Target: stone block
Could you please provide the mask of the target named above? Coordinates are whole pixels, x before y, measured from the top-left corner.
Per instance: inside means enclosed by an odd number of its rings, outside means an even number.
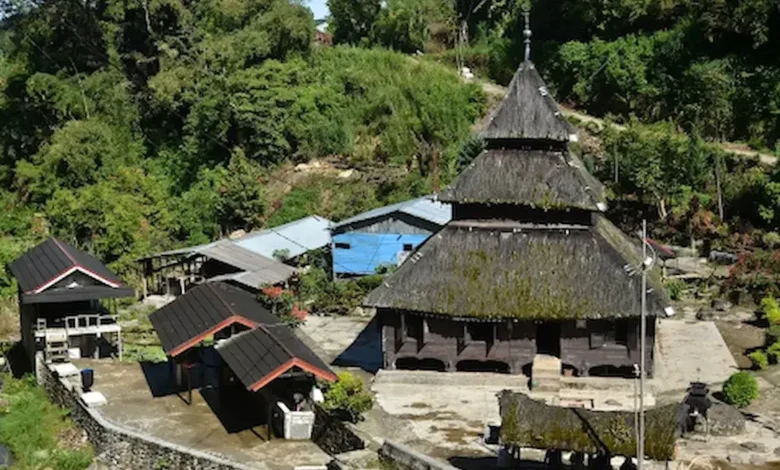
[[[81,395],[81,399],[87,407],[92,408],[103,406],[107,404],[107,400],[102,393],[93,391],[94,392],[88,392]]]

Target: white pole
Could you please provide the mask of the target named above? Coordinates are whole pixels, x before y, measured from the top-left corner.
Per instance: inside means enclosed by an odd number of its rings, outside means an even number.
[[[638,470],[643,470],[645,435],[644,391],[646,372],[646,304],[647,282],[647,266],[644,265],[647,258],[647,225],[646,220],[643,220],[642,237],[642,245],[643,249],[642,264],[641,299],[640,332],[640,375],[639,408],[639,452],[637,456],[638,466]]]

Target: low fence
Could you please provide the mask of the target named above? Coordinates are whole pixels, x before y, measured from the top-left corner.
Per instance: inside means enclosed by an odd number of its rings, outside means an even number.
[[[86,406],[80,399],[78,389],[73,387],[69,382],[59,377],[45,365],[38,366],[38,379],[53,402],[71,410],[71,417],[86,433],[90,442],[101,459],[112,468],[128,470],[164,468],[194,468],[206,470],[256,470],[255,468],[226,460],[219,457],[157,439],[119,426],[104,419],[97,411]]]

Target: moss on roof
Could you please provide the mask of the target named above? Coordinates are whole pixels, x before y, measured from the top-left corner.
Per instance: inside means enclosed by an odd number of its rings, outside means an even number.
[[[632,256],[631,241],[621,240],[625,246],[616,247],[617,240],[603,233],[604,225],[578,229],[530,228],[484,228],[450,225],[427,241],[423,247],[381,286],[372,292],[365,301],[367,306],[443,314],[464,317],[536,319],[587,319],[628,317],[640,314],[640,277],[626,269],[627,265],[636,265],[640,256]],[[661,315],[667,303],[662,289],[656,288],[648,297],[648,312],[652,315]]]
[[[504,391],[499,394],[500,413],[502,418],[501,439],[504,444],[533,448],[606,454],[614,456],[636,456],[636,446],[634,413],[629,411],[595,411],[577,408],[556,407],[534,400],[524,394]],[[645,452],[653,460],[670,460],[674,458],[676,441],[681,431],[680,417],[684,416],[681,403],[648,409],[645,416],[646,424]]]

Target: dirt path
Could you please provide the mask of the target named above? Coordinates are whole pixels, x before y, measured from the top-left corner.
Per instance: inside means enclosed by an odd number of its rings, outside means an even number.
[[[743,144],[728,142],[722,142],[720,145],[724,151],[737,155],[750,158],[757,157],[762,164],[769,166],[773,166],[777,164],[778,158],[774,155],[766,153],[762,153],[752,149]],[[600,118],[586,114],[571,108],[560,106],[563,114],[568,117],[574,118],[585,124],[594,124],[601,128],[605,125],[605,121]],[[501,97],[506,93],[506,88],[491,82],[481,81],[481,85],[484,92],[491,98]],[[627,128],[623,125],[613,123],[612,126],[617,129],[622,131]]]

